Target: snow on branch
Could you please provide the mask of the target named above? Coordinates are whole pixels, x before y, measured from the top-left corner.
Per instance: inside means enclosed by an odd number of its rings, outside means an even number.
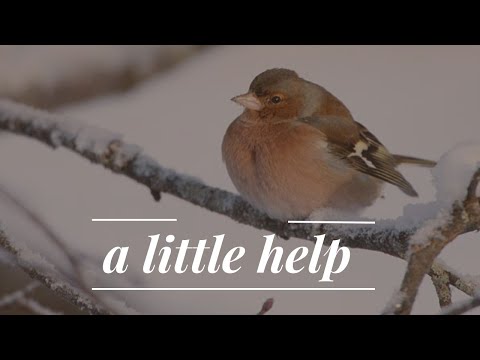
[[[12,305],[17,304],[21,305],[29,310],[34,314],[41,315],[60,315],[62,314],[46,307],[28,296],[32,292],[40,285],[38,282],[34,281],[29,284],[23,288],[12,293],[3,296],[0,300],[0,308]]]
[[[0,188],[0,194],[2,195],[44,233],[48,238],[65,256],[73,270],[74,279],[64,273],[60,274],[52,274],[57,276],[61,275],[68,280],[68,283],[72,285],[74,289],[78,289],[82,292],[81,297],[93,307],[86,307],[90,313],[103,314],[110,314],[114,312],[98,294],[94,293],[87,284],[84,278],[84,273],[81,260],[63,241],[47,223],[42,220],[41,217],[28,208],[15,197],[3,188]],[[41,310],[41,305],[35,306],[34,301],[24,301],[24,306],[30,306]],[[18,255],[19,250],[13,248],[13,244],[9,243],[9,247],[10,253]],[[57,282],[53,282],[47,285],[51,289],[57,286]],[[2,241],[0,237],[0,244],[8,241],[5,235]],[[35,309],[31,308],[32,312]]]
[[[473,298],[454,304],[447,307],[443,309],[440,315],[460,315],[465,313],[475,308],[480,306],[480,293],[477,293]]]
[[[228,217],[237,222],[275,233],[285,239],[292,237],[315,241],[314,235],[327,234],[325,241],[327,246],[332,240],[341,239],[342,246],[380,252],[404,259],[407,255],[409,240],[414,234],[417,238],[426,229],[418,224],[412,225],[412,221],[388,220],[378,221],[376,226],[321,225],[291,224],[273,219],[255,209],[239,196],[223,190],[209,186],[196,179],[162,166],[142,151],[140,146],[124,143],[121,135],[60,116],[37,110],[4,99],[0,104],[0,129],[38,140],[54,148],[61,147],[67,148],[94,163],[100,164],[118,174],[122,174],[147,187],[155,198],[159,201],[161,192],[169,194],[211,211]],[[449,284],[472,296],[476,293],[478,286],[460,275],[438,263],[431,263],[424,271],[447,280]],[[463,216],[461,227],[450,233],[457,236],[478,229],[480,222],[476,216]],[[462,207],[467,213],[472,207]]]
[[[4,231],[0,227],[0,246],[18,258],[17,265],[29,275],[33,279],[43,284],[60,296],[80,309],[85,309],[91,314],[110,314],[83,294],[83,293],[74,287],[67,281],[59,279],[59,274],[55,273],[48,273],[42,269],[43,270],[37,269],[32,265],[20,260],[20,250],[15,247],[9,239]]]
[[[439,302],[440,307],[443,308],[452,304],[452,294],[450,286],[451,282],[448,276],[441,266],[439,269],[438,263],[434,263],[431,268],[430,273],[431,279],[435,289]]]
[[[23,288],[12,293],[8,294],[5,295],[0,298],[0,308],[3,307],[8,306],[15,303],[22,298],[24,298],[29,294],[35,290],[40,284],[37,282],[33,281],[27,285]]]
[[[422,280],[432,267],[434,261],[445,247],[468,229],[480,230],[480,200],[477,194],[480,177],[480,145],[469,144],[460,146],[448,153],[441,159],[434,172],[438,192],[437,195],[438,201],[444,204],[451,204],[449,209],[445,208],[438,212],[437,217],[424,223],[409,240],[408,262],[407,269],[399,293],[393,297],[399,300],[386,309],[385,313],[404,314],[410,314]],[[451,301],[450,290],[445,288],[448,284],[444,281],[441,289],[437,277],[433,276],[434,283],[442,305],[448,305]]]

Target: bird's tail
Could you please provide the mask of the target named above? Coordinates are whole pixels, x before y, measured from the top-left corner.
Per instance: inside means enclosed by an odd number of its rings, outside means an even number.
[[[400,155],[393,155],[398,165],[403,164],[415,165],[425,167],[431,168],[435,167],[437,163],[434,161],[417,158],[408,156]]]

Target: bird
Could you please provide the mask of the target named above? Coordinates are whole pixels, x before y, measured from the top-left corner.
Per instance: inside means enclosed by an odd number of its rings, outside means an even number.
[[[345,104],[325,88],[302,78],[294,70],[275,68],[264,71],[253,79],[247,93],[230,99],[245,109],[228,127],[222,141],[222,156],[229,176],[241,196],[255,208],[276,219],[283,220],[307,219],[316,211],[323,209],[333,209],[342,213],[356,214],[373,204],[382,194],[385,182],[394,185],[407,195],[414,197],[419,196],[414,188],[397,169],[402,163],[430,168],[436,165],[434,161],[408,156],[392,154],[373,133],[355,119]]]

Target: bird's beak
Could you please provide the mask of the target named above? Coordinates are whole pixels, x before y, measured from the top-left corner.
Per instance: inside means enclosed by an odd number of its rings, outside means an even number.
[[[238,104],[239,104],[244,107],[251,110],[259,111],[263,109],[263,105],[254,93],[245,93],[247,94],[240,95],[233,98],[231,100]]]

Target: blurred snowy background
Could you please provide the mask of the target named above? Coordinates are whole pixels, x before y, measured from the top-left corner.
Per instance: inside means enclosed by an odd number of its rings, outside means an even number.
[[[235,192],[221,159],[220,146],[226,127],[242,111],[229,98],[245,92],[254,76],[268,68],[285,67],[295,70],[303,77],[327,87],[349,107],[356,119],[368,127],[393,152],[437,159],[456,144],[480,138],[480,46],[221,46],[213,47],[163,46],[0,46],[0,95],[60,113],[123,134],[126,141],[140,145],[162,165],[199,178],[208,184]],[[89,259],[89,282],[91,286],[137,285],[159,287],[315,287],[320,275],[300,274],[257,275],[255,271],[266,233],[237,223],[167,195],[157,204],[146,189],[124,177],[113,174],[65,150],[52,150],[33,140],[0,133],[0,183],[46,220],[71,247]],[[383,254],[354,249],[348,269],[334,280],[337,287],[376,287],[376,292],[214,292],[177,292],[109,293],[112,297],[141,313],[173,314],[256,313],[266,298],[276,298],[271,314],[378,314],[400,284],[407,263]],[[225,234],[225,247],[244,246],[247,250],[243,270],[234,275],[153,274],[146,276],[140,270],[150,234],[176,234],[177,239],[213,240],[213,235]],[[70,272],[65,258],[5,199],[0,199],[0,221],[18,246],[28,249],[35,260]],[[367,210],[365,215],[375,219],[396,218],[406,204],[432,201],[434,194],[430,171],[406,168],[402,171],[421,195],[419,199],[408,198],[392,186],[386,186],[386,197]],[[468,234],[450,245],[441,256],[451,267],[474,276],[480,274],[478,235]],[[139,270],[119,279],[102,274],[101,263],[107,251],[117,245],[131,247],[129,258]],[[8,265],[6,256],[0,267],[0,296],[22,288],[31,281],[26,275]],[[415,305],[413,313],[437,313],[438,303],[431,280],[425,279]],[[173,217],[180,219],[177,224],[103,224],[90,222],[94,218]],[[35,298],[56,311],[75,313],[79,312],[47,289],[35,289]],[[288,250],[304,244],[312,249],[313,245],[299,240],[277,241]],[[17,305],[0,309],[1,313],[29,313],[28,308]],[[454,289],[455,301],[463,296]]]

